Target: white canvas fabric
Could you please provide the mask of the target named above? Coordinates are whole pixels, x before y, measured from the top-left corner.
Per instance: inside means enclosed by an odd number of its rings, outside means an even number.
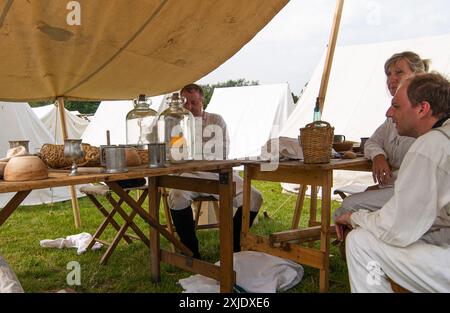
[[[126,144],[126,114],[134,108],[132,100],[122,100],[120,101],[102,101],[88,126],[81,137],[83,142],[95,146],[106,145],[106,131],[110,130],[110,136],[111,144]],[[165,101],[166,97],[164,94],[159,96],[151,97],[152,103],[151,108],[159,114],[166,106]]]
[[[16,275],[13,270],[9,267],[8,263],[0,256],[0,293],[24,293],[24,291]]]
[[[343,46],[336,47],[322,116],[322,120],[329,122],[335,129],[334,134],[344,134],[347,140],[359,142],[361,137],[370,137],[374,132],[386,119],[385,114],[391,103],[391,97],[386,86],[386,77],[384,71],[384,62],[395,53],[408,50],[416,52],[424,59],[432,59],[430,70],[436,70],[446,75],[450,75],[450,55],[448,51],[450,44],[450,34],[446,35],[361,45]],[[282,130],[280,135],[295,138],[301,133],[298,129],[313,121],[313,111],[318,94],[326,55],[326,50],[323,55],[295,108]],[[343,171],[335,171],[333,185],[337,188],[353,183],[368,185],[374,184],[370,173],[362,173]]]
[[[289,289],[300,283],[303,277],[304,271],[302,266],[294,262],[264,253],[252,251],[242,251],[234,253],[233,262],[233,268],[236,273],[236,284],[247,292],[254,293],[270,293],[281,292]],[[218,293],[220,288],[219,282],[213,279],[197,274],[178,281],[186,293]],[[221,264],[218,261],[216,265]]]
[[[28,103],[18,103],[0,102],[0,157],[5,157],[9,148],[8,140],[29,140],[29,152],[34,153],[38,152],[43,144],[54,142],[53,136],[48,131],[30,107]],[[33,190],[22,203],[22,205],[31,205],[55,202],[67,200],[71,198],[68,187],[57,187],[57,188]],[[0,193],[0,208],[4,207],[9,200],[13,197],[14,193]],[[82,196],[79,192],[77,196]]]
[[[51,104],[45,106],[33,108],[33,110],[41,121],[46,127],[54,139],[54,144],[63,144],[64,142],[62,135],[61,125],[59,113],[58,108],[55,104]],[[65,114],[66,128],[67,134],[67,138],[72,139],[80,139],[84,131],[89,124],[89,121],[86,120],[77,116],[68,110],[64,108]]]
[[[248,157],[260,155],[262,146],[271,138],[275,138],[279,136],[279,132],[284,125],[293,110],[294,105],[290,89],[287,83],[275,84],[239,87],[215,88],[210,102],[206,110],[207,112],[214,113],[221,115],[226,122],[230,138],[229,159]]]

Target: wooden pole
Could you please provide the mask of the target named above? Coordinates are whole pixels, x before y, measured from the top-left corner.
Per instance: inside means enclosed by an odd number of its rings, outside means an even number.
[[[81,227],[81,221],[78,201],[75,186],[71,185],[73,186],[69,186],[69,188],[71,195],[71,199],[73,212],[74,216],[75,228],[78,229]],[[66,122],[65,117],[64,102],[64,98],[62,97],[58,97],[57,100],[58,105],[58,109],[60,120],[61,127],[63,139],[64,140],[68,139],[67,137]]]
[[[337,0],[337,3],[335,11],[332,29],[328,45],[327,53],[320,87],[319,91],[318,100],[319,100],[320,112],[322,113],[325,100],[328,83],[335,49],[340,23],[344,2],[344,0]]]

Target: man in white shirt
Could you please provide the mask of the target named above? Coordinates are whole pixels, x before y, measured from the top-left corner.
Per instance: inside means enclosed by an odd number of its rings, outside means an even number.
[[[450,292],[450,102],[450,82],[439,74],[420,74],[403,81],[393,99],[388,114],[394,121],[399,134],[418,138],[410,148],[402,163],[395,186],[394,196],[378,211],[370,212],[363,210],[356,212],[346,212],[336,220],[338,235],[338,240],[343,238],[342,230],[345,226],[353,228],[346,239],[346,251],[349,275],[352,292],[392,292],[388,277],[404,288],[414,292]]]
[[[185,108],[193,114],[196,119],[196,128],[201,134],[196,136],[200,141],[201,158],[209,160],[214,159],[227,159],[229,148],[229,142],[226,124],[221,115],[205,112],[203,110],[203,91],[201,87],[195,84],[189,84],[181,89],[181,95],[186,98]],[[195,231],[195,225],[191,205],[195,198],[203,196],[213,196],[217,198],[219,195],[212,195],[196,192],[172,189],[169,194],[169,203],[171,215],[177,232],[182,242],[192,251],[195,258],[200,258],[199,246]],[[233,206],[237,208],[236,212],[233,219],[233,248],[234,252],[240,251],[240,236],[242,225],[243,185],[243,180],[236,172],[233,176],[233,180],[236,184],[236,194],[233,200]],[[250,225],[251,227],[263,202],[262,194],[256,189],[252,187],[251,192]],[[184,173],[183,177],[193,177],[218,180],[218,174],[209,172]],[[201,127],[197,126],[201,123]]]

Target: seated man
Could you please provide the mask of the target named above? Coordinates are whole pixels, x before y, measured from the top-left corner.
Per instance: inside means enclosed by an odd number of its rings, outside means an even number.
[[[415,292],[450,292],[450,82],[439,74],[419,74],[406,80],[401,84],[392,101],[392,105],[387,114],[393,118],[399,134],[417,138],[407,153],[400,169],[393,196],[379,211],[371,212],[363,210],[356,212],[346,212],[336,220],[339,239],[342,239],[342,225],[356,228],[347,235],[346,252],[350,281],[352,292],[392,292],[387,276],[405,289]]]
[[[225,122],[220,115],[209,113],[203,111],[203,91],[201,87],[195,84],[189,84],[181,89],[181,95],[188,99],[184,107],[192,113],[196,119],[196,128],[202,131],[202,141],[203,157],[209,160],[207,149],[215,148],[213,154],[217,155],[217,149],[222,150],[219,159],[226,159],[228,150],[228,135]],[[201,196],[209,196],[208,194],[172,189],[169,194],[169,204],[174,225],[181,241],[193,252],[195,258],[200,258],[198,243],[195,231],[195,225],[191,205],[194,199]],[[233,219],[233,246],[234,252],[240,251],[240,234],[242,227],[243,182],[242,178],[237,173],[233,175],[233,180],[236,184],[236,194],[233,200],[233,206],[238,208]],[[252,187],[251,193],[250,226],[251,226],[262,204],[263,200],[261,193]],[[195,177],[209,179],[218,179],[218,173],[201,172],[193,173],[182,174],[182,176],[189,177]],[[214,136],[219,138],[220,144],[211,147],[212,135],[214,132]],[[201,124],[201,128],[197,125]]]

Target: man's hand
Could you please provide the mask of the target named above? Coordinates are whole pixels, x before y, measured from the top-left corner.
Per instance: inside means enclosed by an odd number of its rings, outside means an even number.
[[[345,228],[349,228],[352,229],[351,222],[350,218],[353,213],[354,212],[346,212],[338,217],[335,221],[335,227],[337,235],[337,239],[340,241],[343,241],[344,237],[344,230]]]
[[[380,154],[376,156],[375,156],[373,160],[372,170],[373,178],[374,182],[379,184],[384,185],[388,183],[392,176],[392,172],[388,163],[384,155]]]

